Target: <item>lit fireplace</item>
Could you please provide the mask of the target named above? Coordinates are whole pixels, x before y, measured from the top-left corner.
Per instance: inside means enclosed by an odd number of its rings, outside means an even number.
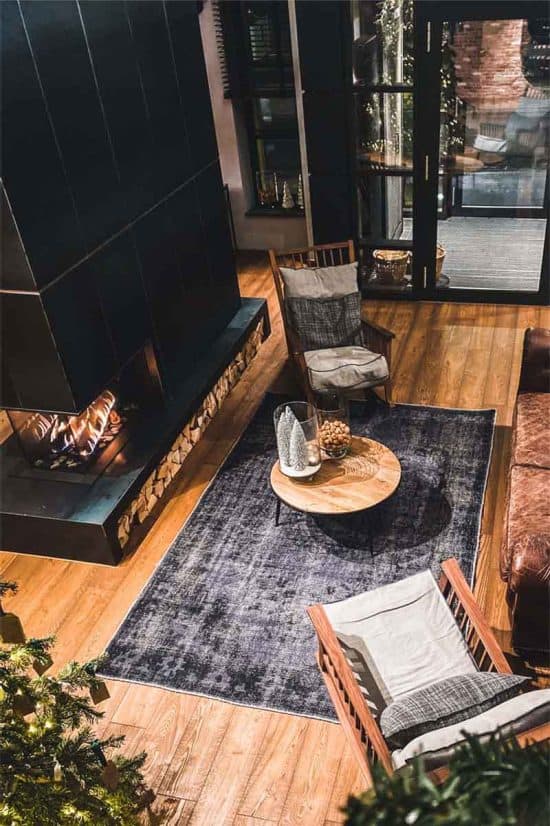
[[[35,412],[29,416],[19,430],[19,436],[29,458],[38,466],[42,464],[53,468],[65,464],[69,467],[78,465],[89,459],[96,450],[104,447],[114,439],[123,425],[123,417],[116,411],[116,397],[112,391],[106,390],[79,415],[70,415]]]
[[[86,474],[98,467],[98,459],[103,456],[100,466],[105,466],[123,446],[129,437],[131,429],[138,424],[141,417],[161,403],[161,391],[152,350],[147,346],[138,352],[92,403],[79,413],[48,411],[7,410],[10,420],[27,460],[34,468],[46,471],[66,471]]]

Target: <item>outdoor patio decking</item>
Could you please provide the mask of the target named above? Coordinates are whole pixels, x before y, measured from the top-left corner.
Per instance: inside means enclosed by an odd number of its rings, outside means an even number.
[[[491,289],[538,292],[546,224],[545,219],[454,216],[438,223],[438,240],[447,250],[442,273],[449,278],[449,288]],[[410,239],[412,232],[412,219],[405,219],[402,239]]]

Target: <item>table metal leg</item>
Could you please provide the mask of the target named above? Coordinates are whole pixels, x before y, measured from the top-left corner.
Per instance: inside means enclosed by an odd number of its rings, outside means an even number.
[[[374,543],[373,538],[374,540],[373,533],[374,533],[373,528],[373,515],[369,510],[367,520],[368,540],[368,544],[371,558],[374,558]]]
[[[276,506],[275,521],[275,525],[278,526],[279,524],[280,513],[281,507],[281,500],[276,495]]]

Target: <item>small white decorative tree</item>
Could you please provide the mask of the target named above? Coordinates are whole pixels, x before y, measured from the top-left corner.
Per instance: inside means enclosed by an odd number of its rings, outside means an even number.
[[[282,413],[277,424],[277,441],[279,456],[283,465],[290,466],[290,442],[293,425],[297,422],[296,417],[288,405]]]
[[[292,469],[298,471],[304,471],[307,467],[308,463],[307,444],[303,430],[299,422],[296,420],[293,425],[290,438],[289,453],[289,464]]]
[[[286,180],[283,187],[282,206],[285,209],[292,209],[295,205],[293,197],[291,193],[290,188]]]

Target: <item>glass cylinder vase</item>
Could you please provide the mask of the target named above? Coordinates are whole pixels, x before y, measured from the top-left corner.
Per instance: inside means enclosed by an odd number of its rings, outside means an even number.
[[[328,458],[335,459],[343,458],[349,450],[351,443],[351,433],[349,417],[349,406],[346,401],[338,399],[335,395],[329,394],[320,400],[318,411],[319,443],[321,450]]]
[[[318,421],[316,408],[308,402],[297,401],[280,405],[274,412],[274,422],[280,468],[284,475],[294,478],[306,478],[315,474],[321,466],[321,460],[318,437]]]

